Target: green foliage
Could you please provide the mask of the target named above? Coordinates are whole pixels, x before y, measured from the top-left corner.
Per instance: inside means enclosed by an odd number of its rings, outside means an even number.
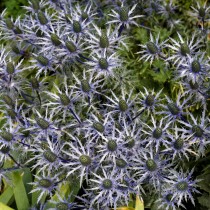
[[[2,2],[1,0],[0,6],[0,10],[4,10],[2,9],[7,8],[7,15],[9,16],[13,16],[14,18],[20,15],[23,15],[24,13],[24,8],[23,10],[22,6],[27,5],[28,0],[3,0]]]

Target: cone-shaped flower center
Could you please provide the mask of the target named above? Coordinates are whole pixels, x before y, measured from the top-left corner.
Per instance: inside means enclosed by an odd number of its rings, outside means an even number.
[[[148,42],[146,45],[149,52],[149,53],[153,54],[157,54],[158,52],[159,51],[157,46],[152,42]]]
[[[150,171],[155,171],[157,168],[157,166],[156,162],[152,159],[148,159],[146,162],[147,169]]]
[[[120,7],[119,13],[119,17],[122,22],[124,22],[128,21],[129,17],[128,13],[128,9],[126,7],[122,7],[121,9]]]
[[[159,139],[162,135],[162,129],[158,127],[153,131],[153,136],[154,138]]]
[[[103,188],[107,189],[107,190],[112,188],[113,183],[112,182],[110,179],[106,179],[102,181],[104,182],[102,184]]]
[[[107,147],[109,151],[112,151],[110,152],[116,151],[117,147],[117,144],[115,140],[109,140],[107,144]]]
[[[149,94],[146,98],[145,100],[145,104],[148,106],[152,106],[154,104],[155,98],[153,95]]]
[[[194,60],[191,64],[191,69],[193,73],[199,73],[201,70],[201,66],[199,62],[200,61]]]
[[[45,151],[43,154],[43,155],[45,158],[46,159],[50,162],[52,163],[56,161],[57,157],[56,154],[55,154],[49,150],[50,151]]]
[[[182,139],[177,139],[174,143],[174,148],[177,150],[179,150],[183,148],[184,142]]]
[[[172,115],[178,115],[180,110],[179,110],[178,106],[174,103],[170,103],[166,106],[168,106],[168,108]]]
[[[185,181],[181,181],[176,184],[176,188],[180,191],[186,191],[188,188],[188,183]]]
[[[93,128],[95,128],[98,132],[102,133],[104,131],[104,127],[102,123],[98,122],[94,122],[93,124]]]
[[[89,166],[91,163],[91,158],[87,155],[81,155],[79,158],[80,163],[84,166]]]

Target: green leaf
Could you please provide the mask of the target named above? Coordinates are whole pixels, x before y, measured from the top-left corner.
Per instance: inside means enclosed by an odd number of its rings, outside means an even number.
[[[25,210],[29,208],[29,203],[25,187],[23,181],[24,170],[22,173],[16,171],[12,174],[13,184],[14,187],[13,188],[14,195],[17,207],[18,210]]]
[[[11,208],[0,202],[0,209],[3,210],[15,210]]]
[[[14,200],[14,198],[13,189],[11,187],[7,187],[5,191],[4,189],[4,191],[1,195],[0,198],[0,202],[2,202],[2,203],[10,205]]]
[[[140,196],[136,196],[135,210],[144,210],[144,205],[143,200],[138,197]]]
[[[209,210],[210,208],[210,196],[206,193],[205,193],[200,197],[198,197],[198,202],[203,206],[209,208],[206,210]]]

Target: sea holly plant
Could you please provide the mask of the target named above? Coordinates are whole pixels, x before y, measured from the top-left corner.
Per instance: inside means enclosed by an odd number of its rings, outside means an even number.
[[[22,15],[15,19],[6,8],[0,15],[0,112],[0,209],[35,210],[145,210],[176,210],[191,209],[202,210],[210,209],[209,198],[210,189],[208,185],[210,178],[209,162],[210,156],[210,131],[209,108],[210,88],[209,84],[210,72],[209,36],[210,6],[207,1],[192,2],[153,0],[146,1],[128,0],[111,1],[95,0],[40,0],[29,0]]]

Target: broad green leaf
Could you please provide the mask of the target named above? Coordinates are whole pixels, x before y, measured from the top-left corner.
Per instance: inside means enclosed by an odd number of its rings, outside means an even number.
[[[0,202],[0,210],[15,210],[11,208]]]
[[[0,198],[0,202],[5,203],[3,204],[8,204],[8,205],[12,203],[14,201],[14,197],[13,190],[11,187],[7,187],[5,191],[1,194]]]
[[[15,199],[17,207],[18,210],[25,210],[29,208],[29,203],[25,187],[23,182],[23,178],[24,172],[13,172],[12,179],[13,177],[13,187],[14,185],[13,190]]]
[[[115,210],[136,210],[134,208],[130,207],[120,207]],[[112,208],[112,210],[113,210],[113,209]]]
[[[144,210],[144,204],[142,199],[140,200],[139,196],[136,196],[135,210]]]

